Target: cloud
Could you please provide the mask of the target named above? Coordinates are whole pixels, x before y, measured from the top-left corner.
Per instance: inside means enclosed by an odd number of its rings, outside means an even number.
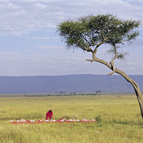
[[[62,50],[64,48],[61,46],[50,46],[44,45],[46,46],[38,46],[39,49],[46,49],[50,50],[48,49],[52,50],[56,50],[57,51],[58,49],[58,52]],[[60,49],[60,50],[59,51],[59,49]]]
[[[40,37],[30,37],[34,40],[47,40],[51,38],[52,37],[44,37],[38,38]]]
[[[95,62],[91,63],[84,60],[92,58],[91,53],[85,53],[81,50],[67,50],[65,47],[66,44],[60,43],[60,36],[56,37],[54,33],[56,32],[56,25],[63,21],[63,20],[91,14],[95,15],[98,14],[106,14],[110,13],[124,19],[141,19],[143,11],[142,6],[143,1],[137,0],[101,0],[78,0],[76,1],[70,0],[21,0],[6,0],[4,1],[0,1],[0,19],[1,47],[0,57],[1,65],[0,75],[9,75],[13,76],[30,75],[52,75],[75,74],[107,74],[111,71],[104,65]],[[134,43],[130,45],[126,45],[122,48],[124,52],[129,52],[129,56],[125,62],[121,62],[118,60],[115,61],[115,65],[120,69],[124,71],[128,74],[143,74],[143,68],[140,64],[143,60],[141,52],[142,47],[143,43],[143,28],[140,28],[141,32],[141,36]],[[102,46],[98,51],[97,56],[106,60],[109,62],[113,56],[111,55],[105,54],[108,47]],[[138,69],[135,71],[132,69]]]
[[[1,51],[0,54],[1,67],[0,74],[1,76],[5,75],[16,76],[21,76],[46,75],[58,75],[77,74],[107,74],[111,72],[106,66],[96,62],[91,63],[86,61],[86,59],[92,59],[92,57],[91,53],[87,53],[77,49],[78,50],[72,51],[74,50],[68,50],[61,46],[51,46],[45,45],[43,46],[39,46],[38,51],[37,49],[33,50],[30,49],[22,52],[13,52]],[[142,59],[142,55],[135,54],[138,53],[134,51],[130,53],[125,62],[123,61],[115,60],[115,64],[117,68],[122,70],[128,74],[142,74],[143,72],[143,68],[141,63]],[[105,51],[107,47],[102,47],[98,52],[98,57],[108,61],[108,63],[111,59],[111,55],[105,54]]]
[[[65,19],[73,18],[85,15],[92,14],[97,14],[102,13],[104,14],[111,13],[125,19],[127,18],[138,19],[142,18],[142,16],[143,10],[141,5],[142,1],[137,0],[139,1],[127,0],[128,1],[118,0],[115,1],[111,0],[90,0],[92,1],[84,0],[79,0],[75,1],[71,0],[67,1],[68,0],[23,0],[19,1],[15,0],[7,0],[3,1],[0,1],[0,14],[1,12],[0,19],[0,32],[1,34],[14,35],[20,35],[45,28],[49,28],[53,27],[55,28],[57,24],[61,22]]]
[[[88,62],[85,61],[87,57],[89,58],[88,55],[87,55],[80,51],[77,51],[74,53],[71,51],[58,50],[62,47],[51,47],[55,49],[53,50],[55,51],[49,52],[47,50],[40,53],[36,51],[27,51],[27,53],[4,52],[1,52],[0,56],[1,66],[0,75],[2,76],[6,75],[5,76],[9,75],[12,76],[21,76],[44,75],[57,75],[76,74],[81,73],[79,74],[89,73],[93,73],[95,74],[99,72],[104,73],[108,69],[103,66],[97,63],[98,64],[92,64]],[[105,70],[101,70],[104,69],[105,68]],[[105,71],[104,72],[100,72],[103,71]]]

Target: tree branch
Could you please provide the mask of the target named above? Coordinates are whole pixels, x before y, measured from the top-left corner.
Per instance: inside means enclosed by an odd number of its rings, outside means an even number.
[[[90,38],[94,45],[93,46],[97,45],[91,37],[87,34],[84,35],[86,35]]]
[[[102,44],[106,42],[104,41],[103,41],[99,43],[94,50],[94,54],[95,53],[97,52],[97,48]]]
[[[105,41],[103,41],[98,44],[97,45],[95,49],[94,50],[95,54],[97,52],[97,48],[108,40],[110,37],[108,37],[103,40]]]
[[[103,31],[103,27],[102,30],[102,35],[105,42],[105,37]]]
[[[107,75],[111,75],[115,73],[116,68],[113,61],[110,62],[111,66],[111,67],[113,71]]]
[[[90,61],[91,62],[95,61],[101,63],[105,65],[109,68],[112,69],[111,65],[107,62],[101,59],[97,58],[95,54],[97,54],[93,52],[92,55],[93,59],[92,60],[88,59],[86,59],[86,61]]]
[[[79,39],[78,41],[83,48],[82,49],[87,51],[88,52],[92,52],[93,54],[93,50],[91,48],[83,46],[83,45],[80,41]]]
[[[86,49],[80,41],[81,40],[78,40],[79,44],[84,48],[81,49],[85,50],[86,50]]]
[[[115,55],[111,61],[109,62],[111,65],[113,71],[107,75],[111,75],[115,73],[116,68],[114,64],[114,60],[118,57],[116,52],[116,48],[115,51]]]
[[[89,45],[90,46],[91,46],[89,41],[82,35],[82,36],[84,39]]]
[[[87,52],[92,52],[93,54],[93,50],[92,49],[88,47],[87,49],[86,47]]]

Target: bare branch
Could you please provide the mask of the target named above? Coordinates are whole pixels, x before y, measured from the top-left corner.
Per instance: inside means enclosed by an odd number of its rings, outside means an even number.
[[[110,62],[112,70],[114,70],[112,72],[107,75],[111,75],[115,73],[116,68],[113,61],[111,62]]]
[[[88,59],[85,61],[90,61],[91,62],[95,61],[101,63],[105,65],[109,68],[112,69],[111,65],[107,62],[101,59],[97,58],[94,52],[92,53],[92,57],[93,59],[92,60]]]
[[[105,41],[103,41],[98,44],[97,45],[95,49],[94,50],[95,54],[97,52],[97,48],[108,40],[110,37],[108,37],[103,40]]]
[[[89,45],[90,46],[91,46],[89,41],[82,35],[82,36],[84,39]]]
[[[112,37],[108,37],[104,39],[106,40],[104,41],[106,41],[110,38]]]
[[[83,46],[83,44],[79,41],[81,40],[78,40],[79,44],[83,47],[83,50],[86,50],[85,46]]]
[[[86,61],[90,61],[91,62],[96,61],[94,60],[86,59]]]
[[[93,50],[92,49],[88,47],[87,49],[86,47],[87,52],[92,52],[93,54]]]
[[[80,41],[79,39],[78,41],[83,48],[82,49],[87,51],[88,52],[92,52],[93,54],[93,50],[91,48],[83,46],[83,45]]]
[[[106,42],[104,41],[103,41],[99,43],[94,50],[94,54],[95,53],[97,52],[97,48],[104,43]]]
[[[105,42],[105,37],[103,31],[103,27],[102,30],[102,35]]]
[[[94,45],[93,46],[97,45],[91,37],[87,34],[84,34],[87,36],[91,39]]]
[[[111,64],[111,67],[113,71],[107,75],[111,75],[115,73],[116,68],[114,64],[114,60],[118,57],[116,53],[116,52],[115,50],[115,55],[111,61],[112,62],[108,62]]]

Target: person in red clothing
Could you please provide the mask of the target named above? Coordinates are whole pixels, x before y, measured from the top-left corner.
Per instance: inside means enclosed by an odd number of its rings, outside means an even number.
[[[46,114],[46,119],[47,121],[49,117],[49,120],[51,120],[53,116],[53,114],[52,110],[49,110]]]

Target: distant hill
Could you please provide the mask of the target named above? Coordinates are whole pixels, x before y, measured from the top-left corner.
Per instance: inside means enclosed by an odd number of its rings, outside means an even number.
[[[109,76],[105,75],[94,75],[88,74],[86,75],[73,75],[53,76],[27,76],[15,77],[1,76],[0,79],[0,94],[5,93],[58,93],[61,91],[67,93],[75,92],[78,93],[95,93],[98,89],[102,92],[132,92],[134,91],[130,83],[129,83],[122,77],[118,75],[113,75]],[[143,91],[143,75],[130,75],[130,77],[136,81],[140,87],[141,91]]]

